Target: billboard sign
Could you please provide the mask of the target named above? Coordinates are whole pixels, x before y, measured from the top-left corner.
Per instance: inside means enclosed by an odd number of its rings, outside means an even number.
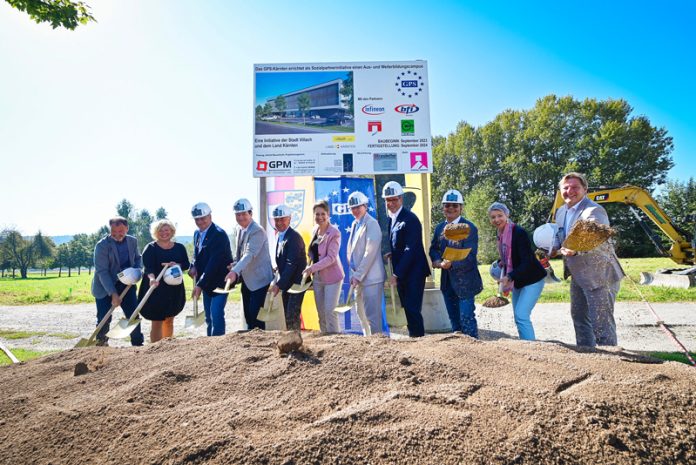
[[[253,176],[258,177],[287,176],[331,176],[365,174],[393,174],[433,172],[430,128],[427,61],[408,61],[403,62],[326,63],[306,64],[254,64],[254,143]]]

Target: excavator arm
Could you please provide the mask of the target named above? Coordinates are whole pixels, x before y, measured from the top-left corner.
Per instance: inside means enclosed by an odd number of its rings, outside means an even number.
[[[668,257],[678,264],[695,265],[694,247],[675,227],[661,208],[646,190],[635,186],[626,185],[622,187],[612,188],[601,188],[588,192],[587,196],[598,204],[609,203],[620,203],[627,204],[642,225],[642,220],[633,207],[638,208],[668,237],[672,244],[669,251],[664,250],[659,241],[649,231],[649,227],[646,231],[657,247]],[[555,196],[552,212],[552,221],[555,221],[555,214],[559,207],[564,204],[559,190]]]

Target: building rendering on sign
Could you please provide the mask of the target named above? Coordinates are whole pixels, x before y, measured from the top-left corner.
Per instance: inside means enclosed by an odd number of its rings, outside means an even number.
[[[305,116],[310,118],[335,119],[340,122],[348,116],[349,106],[342,102],[343,98],[340,92],[343,87],[343,79],[335,79],[330,81],[282,94],[285,101],[285,110],[279,111],[276,105],[276,98],[266,100],[273,107],[273,115],[280,117],[298,117],[302,116],[300,108],[300,97],[305,93],[309,98],[309,107],[305,112]]]

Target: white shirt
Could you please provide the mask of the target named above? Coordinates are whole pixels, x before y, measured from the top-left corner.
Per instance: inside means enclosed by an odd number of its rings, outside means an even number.
[[[197,248],[197,252],[200,253],[202,249],[202,244],[206,235],[208,230],[209,230],[212,225],[212,223],[206,229],[202,231],[198,230],[198,239]]]
[[[564,222],[564,231],[566,238],[569,233],[577,218],[579,206],[581,202],[576,203],[573,207],[567,208],[565,217]]]

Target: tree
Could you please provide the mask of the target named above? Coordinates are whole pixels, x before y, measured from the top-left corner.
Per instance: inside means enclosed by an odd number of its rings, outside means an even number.
[[[138,240],[138,245],[142,248],[146,244],[152,241],[150,230],[151,224],[156,220],[167,218],[167,212],[163,207],[159,207],[156,211],[155,218],[147,209],[137,210],[133,204],[126,199],[122,199],[116,206],[117,214],[127,219],[129,223],[129,234],[135,236]],[[100,236],[109,234],[108,227]],[[96,241],[93,243],[96,245]]]
[[[262,116],[268,116],[272,115],[273,111],[273,107],[270,102],[266,102],[263,108],[262,112]]]
[[[305,124],[305,115],[306,111],[310,108],[311,104],[311,100],[309,94],[307,93],[302,93],[298,98],[298,107],[303,117],[303,124]]]
[[[274,101],[274,105],[276,109],[280,114],[281,117],[284,116],[284,113],[287,107],[287,103],[285,99],[282,95],[279,95]]]
[[[58,0],[6,0],[12,7],[20,11],[25,12],[37,23],[45,22],[50,23],[53,28],[62,27],[71,30],[76,29],[80,24],[84,25],[91,21],[96,22],[95,18],[89,12],[90,7],[82,1]]]
[[[476,225],[478,230],[478,246],[477,259],[483,263],[490,263],[498,258],[496,229],[490,223],[487,210],[488,206],[496,200],[496,193],[495,189],[491,183],[481,183],[469,192],[464,199],[464,208],[462,214]]]
[[[339,92],[343,98],[341,102],[348,107],[348,111],[352,116],[354,113],[354,105],[353,76],[353,72],[348,72],[346,77],[343,81]]]
[[[263,108],[261,105],[257,105],[255,109],[255,118],[258,119],[263,118],[261,117],[265,116],[263,113]]]
[[[43,236],[40,230],[34,237],[33,241],[34,253],[34,257],[37,265],[40,265],[43,270],[43,275],[45,276],[55,254],[55,250],[56,246],[53,240],[49,237]]]
[[[14,266],[12,258],[8,251],[6,249],[4,244],[6,239],[5,230],[0,233],[0,269],[1,277],[5,278],[5,271],[11,269],[14,271],[15,266]],[[13,275],[14,278],[14,272]]]
[[[681,182],[677,180],[669,180],[656,200],[676,227],[681,230],[682,234],[687,233],[687,237],[694,237],[696,231],[694,230],[696,222],[696,180],[692,177],[686,182]]]
[[[650,191],[666,181],[667,172],[673,165],[670,155],[673,148],[672,141],[664,128],[653,127],[646,116],[631,117],[632,108],[623,100],[604,100],[588,99],[581,101],[568,97],[550,95],[537,101],[531,110],[506,110],[482,127],[474,127],[464,122],[459,123],[456,130],[445,138],[436,138],[433,142],[434,172],[432,186],[433,198],[438,199],[447,189],[456,188],[465,196],[482,183],[490,183],[494,188],[496,200],[506,203],[515,221],[529,231],[548,220],[558,182],[561,176],[568,171],[580,171],[588,176],[591,186],[633,184],[640,186]],[[643,244],[648,248],[630,246],[641,254],[653,248],[641,231],[633,227],[628,216],[617,214],[611,221],[623,230],[618,239],[619,244],[624,240],[634,244]],[[441,213],[433,207],[433,220],[441,219]]]
[[[13,278],[14,276],[14,267],[19,268],[21,278],[26,280],[28,268],[33,265],[34,257],[34,250],[32,241],[27,240],[23,238],[19,231],[12,229],[8,229],[0,233],[4,239],[2,243],[6,255],[10,257],[13,268]]]
[[[133,218],[136,212],[133,204],[124,198],[117,204],[116,209],[118,215],[124,218],[129,219]]]

